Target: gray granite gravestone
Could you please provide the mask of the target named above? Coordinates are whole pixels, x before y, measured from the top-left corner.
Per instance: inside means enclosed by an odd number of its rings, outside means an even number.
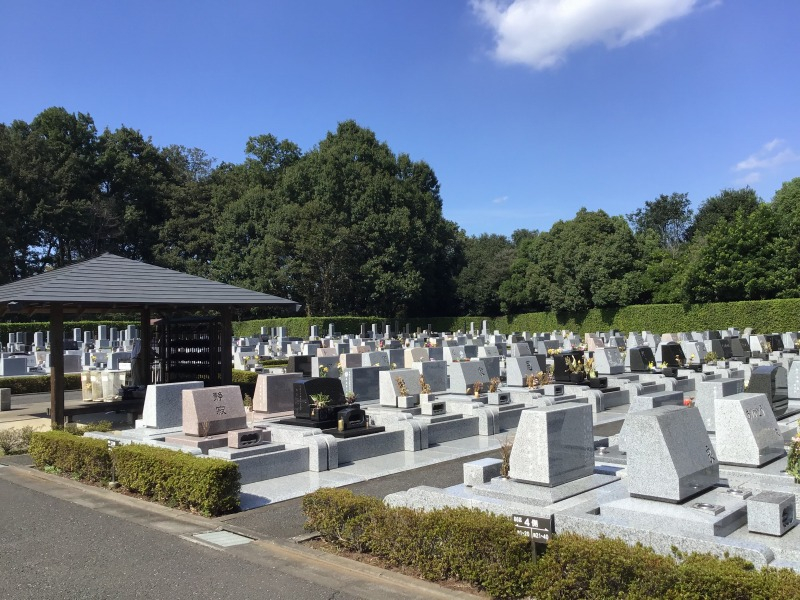
[[[527,386],[526,380],[528,376],[536,374],[545,370],[546,366],[545,357],[540,355],[531,356],[509,357],[506,360],[506,384],[510,386]]]
[[[779,418],[785,414],[788,408],[788,391],[787,370],[783,366],[771,364],[758,366],[752,371],[748,386],[748,391],[752,393],[761,393],[765,394],[776,417]]]
[[[146,390],[142,416],[143,426],[161,429],[181,426],[183,421],[182,402],[183,390],[204,388],[204,384],[198,381],[148,385]]]
[[[417,396],[416,402],[421,391],[420,379],[420,372],[415,369],[399,369],[379,372],[379,383],[380,405],[385,406],[407,408],[411,408],[411,406],[400,406],[398,399],[399,396]],[[401,390],[401,380],[406,389],[405,394]]]
[[[488,372],[485,365],[479,361],[471,361],[467,362],[447,363],[447,369],[449,377],[449,390],[453,392],[462,394],[469,393],[475,383],[480,382],[483,386],[483,390],[487,389],[489,382]]]
[[[513,480],[551,487],[593,475],[594,466],[594,449],[592,427],[592,411],[588,404],[565,403],[558,405],[531,409],[522,412],[511,453],[509,475]]]
[[[679,502],[713,487],[719,481],[719,464],[697,408],[689,407],[663,406],[654,409],[631,413],[627,417],[625,426],[629,492],[631,496],[671,502]]]
[[[304,376],[301,372],[270,374],[258,374],[253,399],[253,410],[257,412],[276,413],[293,412],[293,383]]]
[[[695,399],[695,405],[699,409],[706,430],[711,432],[716,430],[715,419],[715,399],[742,393],[744,390],[744,379],[715,379],[707,381],[696,380],[695,385],[696,392]]]
[[[775,417],[764,394],[758,393],[739,393],[734,395],[714,399],[714,405],[716,420],[716,451],[720,463],[727,464],[758,467],[784,455],[784,442]]]
[[[414,368],[416,368],[424,378],[426,383],[430,386],[432,392],[443,392],[447,390],[447,363],[444,361],[437,360],[435,361],[425,361],[418,363],[414,363]]]
[[[620,351],[617,347],[611,346],[597,349],[594,353],[595,369],[599,375],[616,375],[624,373],[625,368]]]

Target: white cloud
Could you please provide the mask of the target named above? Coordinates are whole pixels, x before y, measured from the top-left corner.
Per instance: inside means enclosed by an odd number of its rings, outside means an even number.
[[[734,168],[735,171],[751,171],[776,168],[786,164],[800,161],[800,156],[791,149],[784,140],[776,138],[767,143],[757,152],[736,164]]]
[[[564,62],[566,55],[576,49],[601,42],[610,47],[618,47],[649,35],[664,23],[687,15],[700,5],[713,6],[719,2],[706,3],[700,0],[471,0],[472,8],[495,33],[496,45],[492,53],[499,61],[510,63],[520,63],[539,69],[554,67]]]
[[[493,199],[492,202],[494,204],[503,204],[508,200],[508,196],[501,196]]]
[[[752,185],[756,183],[761,180],[761,173],[755,171],[750,173],[749,173],[742,177],[735,180],[736,185],[745,186]]]

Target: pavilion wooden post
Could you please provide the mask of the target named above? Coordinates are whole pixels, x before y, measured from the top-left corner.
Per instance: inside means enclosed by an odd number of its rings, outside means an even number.
[[[152,381],[152,340],[151,317],[151,309],[146,306],[141,309],[140,336],[140,340],[141,344],[139,358],[139,363],[141,380],[144,385],[150,385]]]
[[[51,423],[53,427],[63,427],[64,423],[64,337],[63,306],[57,302],[50,306],[50,340],[51,392]]]
[[[231,309],[228,305],[220,309],[221,323],[221,330],[220,334],[221,340],[220,358],[221,364],[221,371],[220,375],[221,381],[221,385],[231,385],[232,381],[232,356],[231,339],[233,334],[232,329],[232,324]]]

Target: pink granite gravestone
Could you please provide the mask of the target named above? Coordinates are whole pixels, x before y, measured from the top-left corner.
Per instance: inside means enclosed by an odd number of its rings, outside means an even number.
[[[225,433],[231,430],[247,428],[246,416],[240,386],[221,386],[184,390],[182,394],[183,415],[182,426],[183,432],[188,435],[203,436]]]

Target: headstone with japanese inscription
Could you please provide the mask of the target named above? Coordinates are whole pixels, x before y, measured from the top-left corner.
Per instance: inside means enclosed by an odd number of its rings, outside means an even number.
[[[727,464],[757,467],[784,455],[784,441],[773,412],[764,393],[740,393],[714,400],[716,424],[716,450],[720,463]]]
[[[527,355],[529,356],[509,357],[506,360],[506,383],[510,386],[526,386],[528,376],[537,374],[546,370],[546,366],[545,357],[541,355]]]
[[[486,366],[480,361],[471,361],[467,362],[447,363],[447,369],[449,377],[449,391],[454,393],[465,394],[472,393],[473,387],[476,382],[480,382],[485,391],[488,387],[490,380]]]
[[[652,409],[628,414],[625,425],[625,432],[627,459],[627,480],[631,496],[676,503],[716,486],[719,480],[719,463],[698,409],[693,407],[662,406]]]
[[[182,390],[182,429],[185,434],[195,436],[204,436],[225,433],[231,430],[247,428],[245,409],[240,386],[218,386],[202,388]]]

